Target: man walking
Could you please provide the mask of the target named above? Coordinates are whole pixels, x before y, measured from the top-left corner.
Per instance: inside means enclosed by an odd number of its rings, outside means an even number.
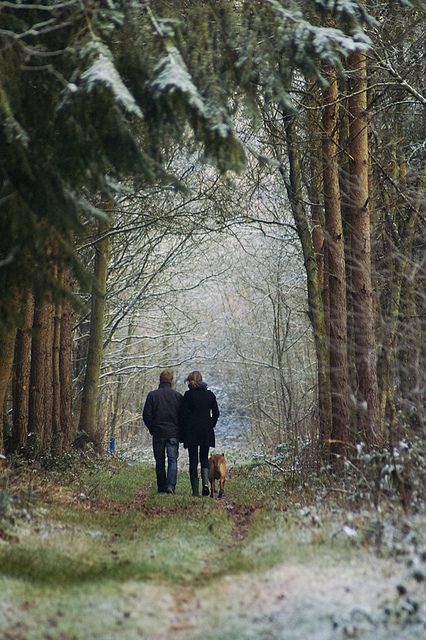
[[[173,373],[167,370],[160,373],[159,388],[148,393],[143,410],[143,420],[153,439],[153,450],[156,466],[157,487],[159,493],[174,493],[177,479],[177,464],[179,444],[179,413],[182,395],[178,392],[172,389]],[[167,452],[167,477],[165,469],[165,458]]]

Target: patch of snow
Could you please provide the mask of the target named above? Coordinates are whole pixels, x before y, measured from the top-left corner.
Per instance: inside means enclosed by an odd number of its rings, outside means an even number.
[[[85,52],[95,53],[95,59],[86,71],[82,72],[81,79],[88,92],[99,84],[105,85],[112,93],[117,102],[121,104],[129,113],[142,117],[142,113],[133,96],[125,85],[114,64],[112,55],[108,48],[100,42],[96,42],[86,47]]]

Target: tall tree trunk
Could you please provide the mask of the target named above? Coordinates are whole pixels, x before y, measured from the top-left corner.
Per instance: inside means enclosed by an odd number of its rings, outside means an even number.
[[[22,322],[16,336],[14,367],[12,394],[13,400],[12,451],[18,452],[24,448],[26,444],[28,431],[29,407],[30,371],[31,367],[31,353],[32,333],[34,310],[34,299],[32,293],[28,293],[27,298],[23,305]]]
[[[16,332],[16,328],[11,328],[7,329],[2,327],[0,334],[0,414],[1,418],[0,427],[0,453],[4,453],[4,410],[7,392],[12,370]]]
[[[328,275],[325,268],[325,220],[322,203],[322,176],[321,151],[319,147],[317,154],[314,148],[310,162],[310,180],[308,186],[308,192],[311,205],[312,233],[312,240],[317,264],[319,285],[321,289],[324,309],[328,306],[328,294],[325,293],[328,288]],[[319,124],[313,121],[310,126],[314,127]]]
[[[380,399],[381,435],[385,437],[386,420],[392,427],[392,421],[395,414],[397,333],[402,309],[402,289],[407,277],[408,268],[412,257],[414,235],[418,219],[418,210],[406,208],[404,200],[398,202],[395,195],[393,201],[389,198],[384,199],[386,223],[382,222],[384,230],[385,255],[384,260],[385,267],[384,272],[385,283],[382,289],[381,304],[381,347],[378,359],[378,379]],[[405,191],[407,167],[405,158],[398,149],[397,145],[402,131],[402,126],[396,127],[397,135],[393,145],[392,163],[393,167],[391,174],[394,184],[398,184],[401,191]]]
[[[399,390],[403,401],[404,408],[411,408],[416,405],[416,391],[418,387],[419,370],[425,363],[421,361],[420,355],[422,346],[420,342],[423,333],[421,329],[416,302],[416,288],[413,281],[409,279],[405,283],[402,293],[400,321],[399,325],[398,362],[399,384]]]
[[[322,150],[323,168],[323,182],[328,269],[330,377],[333,413],[332,445],[331,452],[340,455],[345,455],[347,446],[349,418],[348,397],[347,322],[345,255],[343,228],[342,224],[338,153],[338,90],[335,70],[328,66],[323,69],[329,83],[323,94],[324,107],[322,120],[323,128]]]
[[[99,393],[99,382],[103,352],[103,336],[109,250],[109,241],[108,232],[110,225],[110,221],[101,221],[99,225],[99,237],[96,247],[94,278],[94,285],[92,289],[92,295],[90,329],[89,343],[85,376],[82,394],[79,428],[82,432],[86,433],[90,441],[94,443],[98,450],[101,446],[97,425],[97,405]]]
[[[123,411],[123,404],[122,400],[124,383],[122,375],[119,375],[116,382],[115,397],[112,393],[112,400],[113,404],[111,418],[110,429],[109,433],[110,437],[114,437],[116,439],[117,435],[116,430],[119,416],[122,417]],[[123,352],[123,359],[125,360],[129,353],[131,346],[134,327],[130,320],[128,327],[126,342]]]
[[[317,264],[319,285],[323,293],[328,285],[325,281],[326,276],[324,260],[325,240],[325,219],[323,207],[322,188],[321,136],[321,130],[317,106],[319,95],[315,87],[311,91],[310,108],[307,115],[309,137],[308,142],[310,147],[309,170],[309,174],[308,178],[305,182],[306,189],[309,197],[311,213],[312,227],[312,238]]]
[[[402,254],[395,260],[397,261],[391,281],[390,304],[383,329],[382,348],[380,363],[381,378],[380,393],[380,412],[381,420],[380,424],[382,439],[385,435],[385,419],[391,420],[395,412],[394,405],[396,364],[395,354],[398,326],[401,310],[401,292],[411,254],[412,243],[417,217],[414,213],[407,222],[404,240],[400,248]]]
[[[44,375],[43,394],[44,414],[43,445],[43,450],[46,451],[50,449],[52,442],[53,416],[53,350],[54,328],[54,303],[50,300],[45,303],[47,308],[46,315],[46,325],[43,331],[45,341],[44,350],[45,363],[44,368],[45,373]]]
[[[65,299],[62,304],[59,357],[60,410],[60,420],[62,439],[62,450],[68,450],[72,441],[74,434],[72,411],[72,377],[73,372],[72,365],[73,333],[73,322],[74,314],[70,301]],[[71,287],[71,282],[69,274],[66,272],[64,279],[64,287],[69,291]]]
[[[426,408],[425,402],[426,340],[426,308],[424,291],[426,290],[426,269],[424,263],[424,230],[421,222],[419,221],[412,242],[413,248],[410,266],[405,277],[401,293],[401,307],[398,332],[397,359],[399,390],[401,405],[407,413],[413,425],[424,429]]]
[[[54,308],[53,325],[52,356],[52,446],[52,450],[55,455],[62,450],[62,436],[61,413],[61,388],[60,365],[61,332],[62,326],[62,301],[57,301]]]
[[[28,443],[30,451],[36,455],[45,447],[50,445],[52,413],[52,368],[51,364],[52,332],[51,328],[52,316],[52,303],[37,296],[35,300],[32,343],[31,350],[31,364],[28,432]]]
[[[339,115],[339,146],[342,151],[339,163],[339,176],[341,199],[341,211],[344,240],[346,291],[347,325],[348,382],[348,388],[350,392],[357,387],[356,378],[354,324],[351,291],[352,282],[351,265],[351,238],[350,219],[351,215],[349,175],[349,157],[347,152],[349,137],[349,124],[347,98],[340,102]],[[350,411],[349,442],[354,446],[357,439],[357,419],[355,411]],[[347,85],[346,80],[339,78],[339,92],[341,96],[347,93]]]
[[[320,132],[321,128],[318,118],[317,111],[312,109],[308,114],[311,139],[310,176],[306,186],[308,192],[311,210],[312,230],[312,241],[315,253],[315,257],[317,262],[318,278],[321,294],[326,336],[328,337],[330,324],[329,276],[327,246],[325,228],[325,218],[323,204],[323,191],[322,186],[323,182],[322,169],[322,156]],[[332,439],[332,431],[328,437]]]
[[[350,56],[349,62],[351,71],[350,94],[348,102],[350,117],[349,131],[351,232],[351,271],[352,277],[351,290],[354,325],[355,351],[355,361],[357,376],[357,403],[359,407],[359,433],[368,444],[374,444],[379,438],[380,419],[375,338],[375,313],[372,286],[371,259],[371,245],[368,176],[368,131],[367,108],[367,67],[365,54],[355,53]]]
[[[332,414],[331,393],[329,373],[329,357],[322,296],[315,253],[307,216],[302,202],[302,182],[294,119],[288,118],[285,126],[288,151],[289,167],[289,183],[282,168],[281,173],[285,181],[295,223],[302,247],[307,278],[309,316],[313,329],[318,370],[318,380],[320,415],[320,434],[322,451],[325,459],[329,459],[329,449],[332,430]]]

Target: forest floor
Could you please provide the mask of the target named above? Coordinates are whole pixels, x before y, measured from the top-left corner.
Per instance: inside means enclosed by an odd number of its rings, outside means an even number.
[[[425,516],[405,516],[396,506],[379,511],[366,508],[351,509],[341,501],[343,493],[325,487],[320,491],[307,486],[289,489],[277,470],[248,464],[231,468],[224,499],[191,498],[187,473],[180,474],[176,495],[156,494],[153,463],[129,464],[115,460],[74,472],[32,472],[26,468],[8,472],[7,484],[0,493],[0,640],[107,640],[111,639],[190,640],[278,639],[289,640],[342,640],[346,638],[409,640],[426,637],[426,548],[422,547],[426,529]]]

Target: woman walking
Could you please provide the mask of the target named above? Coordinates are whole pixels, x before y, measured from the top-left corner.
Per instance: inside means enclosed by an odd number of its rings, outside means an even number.
[[[203,497],[209,495],[208,464],[209,447],[215,447],[215,435],[214,431],[219,415],[219,411],[216,398],[213,392],[207,389],[207,385],[203,381],[201,373],[193,370],[187,377],[188,389],[185,393],[181,404],[180,421],[184,446],[188,449],[189,457],[189,472],[193,496],[199,496],[198,463],[201,463],[202,492]]]

